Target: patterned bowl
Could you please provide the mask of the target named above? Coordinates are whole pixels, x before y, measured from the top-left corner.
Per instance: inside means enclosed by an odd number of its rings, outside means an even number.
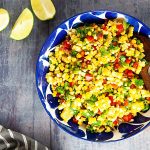
[[[55,46],[59,44],[64,38],[67,34],[67,31],[72,28],[74,28],[81,24],[88,23],[94,23],[92,22],[103,23],[104,19],[108,19],[123,18],[130,24],[134,26],[134,31],[143,34],[148,37],[150,38],[150,28],[149,28],[143,23],[137,19],[131,16],[119,12],[107,11],[90,11],[88,12],[82,13],[74,16],[68,19],[62,23],[58,26],[56,28],[50,35],[43,46],[43,47],[40,52],[40,54],[37,61],[36,72],[36,83],[38,94],[43,105],[50,117],[57,125],[68,133],[74,136],[85,140],[103,142],[107,142],[120,140],[125,139],[134,135],[138,133],[150,125],[150,110],[144,113],[140,113],[135,117],[134,118],[132,122],[128,123],[124,123],[120,124],[118,128],[117,128],[113,131],[108,133],[104,132],[100,133],[92,133],[88,131],[85,130],[85,128],[81,127],[76,124],[74,124],[70,119],[67,124],[63,122],[60,116],[59,111],[57,108],[58,106],[58,100],[57,98],[52,96],[52,94],[50,86],[47,82],[45,78],[45,76],[48,71],[50,66],[49,67],[48,55],[50,51],[54,50]]]

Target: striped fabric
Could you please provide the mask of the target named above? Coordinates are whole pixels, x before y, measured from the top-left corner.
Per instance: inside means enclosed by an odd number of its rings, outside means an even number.
[[[9,129],[5,129],[4,127],[0,125],[0,150],[50,150],[45,146],[44,146],[31,138],[20,133],[18,133]]]

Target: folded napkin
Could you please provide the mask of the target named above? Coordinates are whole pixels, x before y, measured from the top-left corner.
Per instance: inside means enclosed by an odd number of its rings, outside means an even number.
[[[7,129],[0,125],[0,150],[50,150],[47,147],[41,144],[35,140],[23,134],[13,131],[9,129]]]

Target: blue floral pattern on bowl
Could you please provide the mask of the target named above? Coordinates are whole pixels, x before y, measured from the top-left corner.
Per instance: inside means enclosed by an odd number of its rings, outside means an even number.
[[[52,93],[50,85],[46,82],[45,76],[49,69],[49,63],[48,56],[49,52],[54,50],[56,45],[58,45],[64,38],[66,36],[69,29],[74,28],[81,24],[88,23],[92,23],[94,22],[99,23],[103,23],[105,19],[108,19],[123,18],[130,24],[134,26],[134,31],[142,34],[150,38],[150,29],[143,23],[137,19],[131,16],[119,12],[107,11],[92,11],[88,12],[82,13],[72,17],[65,21],[57,27],[56,28],[51,34],[46,41],[41,50],[38,59],[36,69],[36,84],[38,93],[41,101],[45,109],[51,118],[57,125],[70,134],[85,140],[103,142],[107,142],[121,140],[132,136],[136,134],[145,128],[150,125],[150,110],[144,113],[140,113],[136,116],[132,122],[128,123],[124,123],[120,124],[118,128],[117,128],[113,131],[108,133],[104,132],[100,133],[92,133],[88,131],[83,127],[73,123],[72,120],[69,120],[68,123],[63,122],[60,116],[59,110],[57,109],[58,105],[58,99],[52,96]]]

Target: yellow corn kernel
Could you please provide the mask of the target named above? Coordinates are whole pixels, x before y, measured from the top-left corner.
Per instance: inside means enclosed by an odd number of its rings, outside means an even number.
[[[72,78],[70,78],[69,77],[68,82],[72,82]]]
[[[55,67],[55,65],[51,64],[50,67],[50,71],[54,71]]]
[[[137,47],[138,47],[138,49],[142,52],[144,52],[143,45],[141,42]]]
[[[64,82],[61,82],[61,86],[64,86]]]
[[[56,91],[53,91],[52,95],[55,97],[56,97],[57,93]]]
[[[87,60],[91,60],[92,55],[91,57],[91,55],[87,55],[86,58]]]
[[[141,53],[137,50],[135,50],[135,57],[137,57],[138,58],[140,54]]]
[[[91,31],[88,31],[88,35],[91,36],[92,35]]]
[[[131,109],[132,113],[135,114],[143,109],[144,109],[144,103],[142,102],[136,102],[132,104]]]
[[[70,86],[69,88],[69,91],[72,92],[73,92],[73,90]]]
[[[61,114],[61,118],[65,121],[63,122],[68,122],[69,119],[73,116],[73,112],[68,108],[64,108]]]
[[[137,48],[137,44],[133,44],[134,47]]]
[[[67,80],[69,77],[70,76],[66,73],[64,73],[62,77],[63,77],[63,79]]]
[[[82,80],[81,82],[79,79],[78,84],[82,84]]]
[[[92,124],[96,122],[96,118],[91,118],[93,117],[89,118],[89,122],[87,123]]]
[[[64,71],[65,68],[61,65],[60,68],[61,71]]]
[[[80,53],[79,52],[76,56],[77,58],[81,58],[82,57]]]
[[[77,45],[80,46],[82,46],[83,42],[82,41],[78,41]]]
[[[112,131],[111,130],[111,128],[107,126],[105,131],[108,132]]]
[[[55,53],[51,52],[50,51],[49,56],[51,56]]]
[[[132,37],[133,35],[134,27],[130,26],[132,27],[129,27],[128,38]]]
[[[131,42],[132,44],[136,44],[136,40],[134,39],[132,39]]]
[[[76,62],[78,60],[74,57],[72,57],[72,62]]]
[[[72,48],[72,49],[78,51],[76,52],[80,52],[81,51],[81,47],[76,45],[75,44]]]

